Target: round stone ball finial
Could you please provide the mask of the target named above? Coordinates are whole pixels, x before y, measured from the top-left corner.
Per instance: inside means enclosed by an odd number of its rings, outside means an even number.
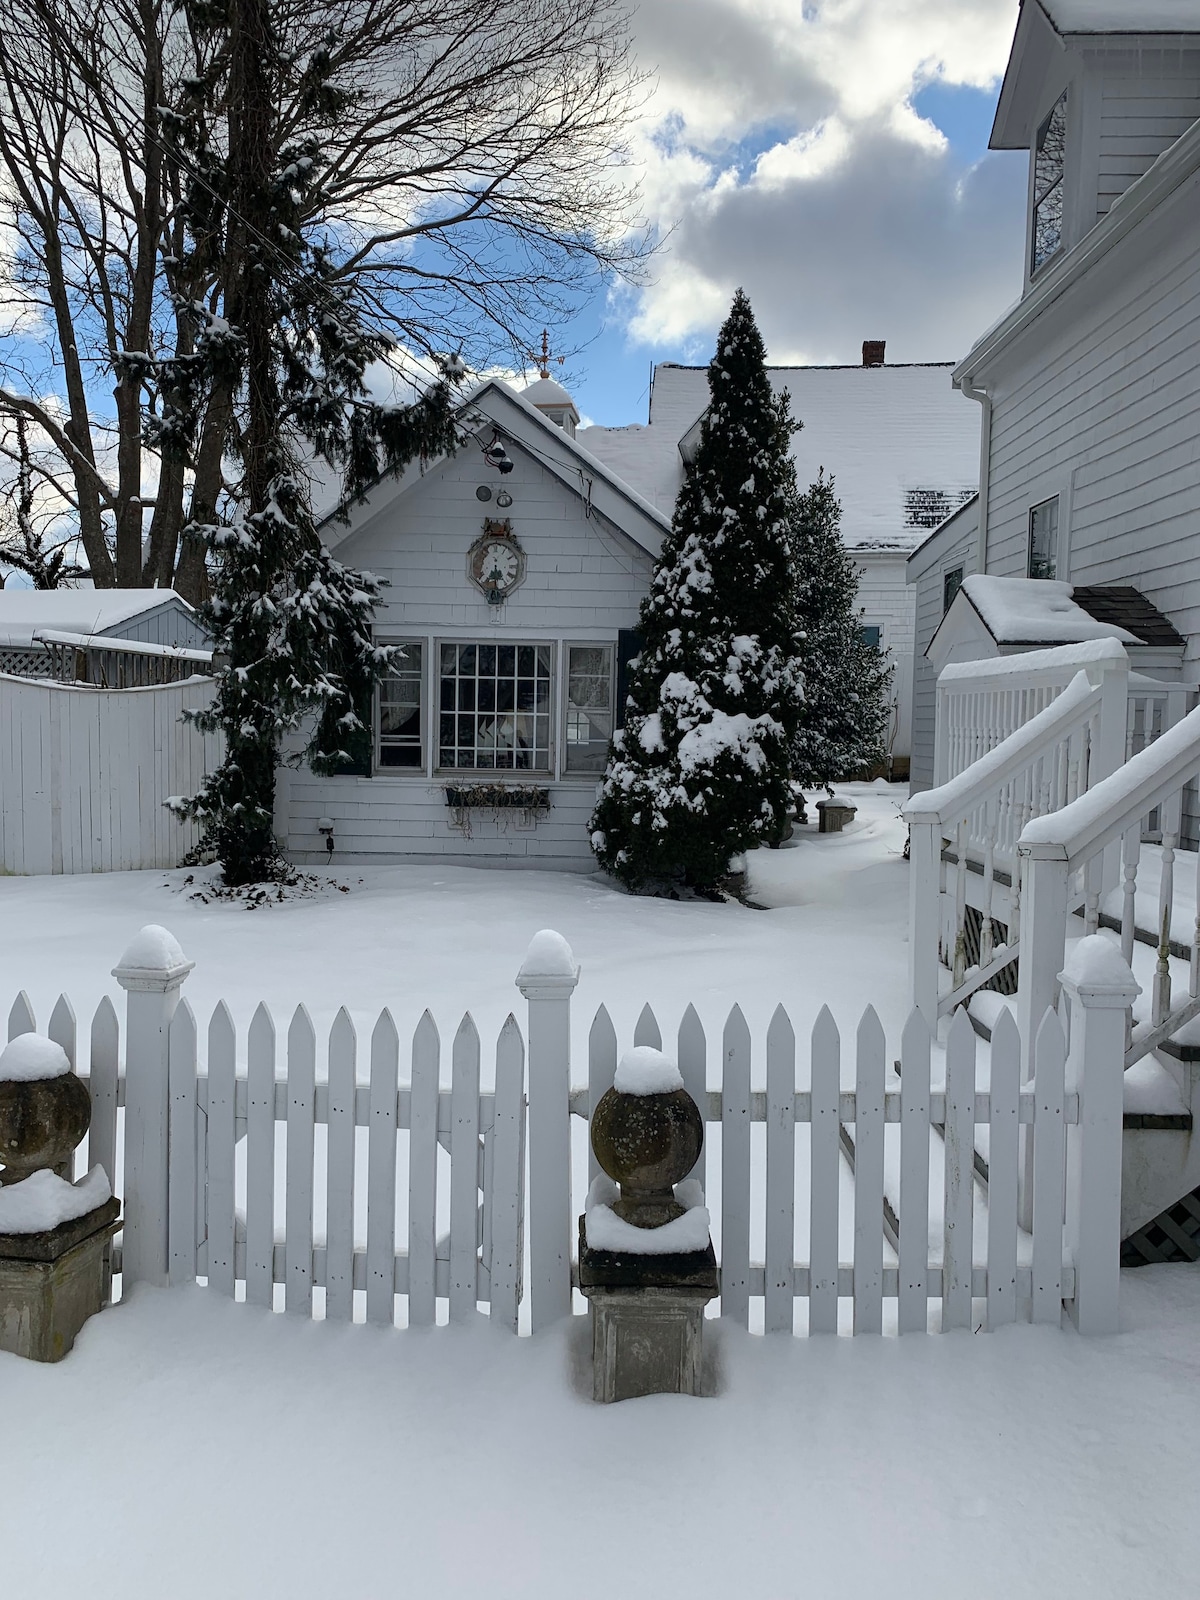
[[[622,1055],[612,1086],[602,1097],[592,1117],[591,1143],[602,1170],[619,1184],[621,1194],[611,1209],[626,1222],[641,1228],[658,1228],[684,1214],[684,1208],[674,1199],[673,1186],[684,1179],[695,1164],[703,1145],[703,1121],[697,1106],[684,1087],[677,1065],[659,1050],[642,1045]]]
[[[0,1185],[14,1183],[41,1169],[58,1167],[65,1163],[89,1129],[91,1108],[87,1086],[74,1074],[63,1048],[44,1036],[32,1033],[16,1036],[0,1053],[0,1166]]]

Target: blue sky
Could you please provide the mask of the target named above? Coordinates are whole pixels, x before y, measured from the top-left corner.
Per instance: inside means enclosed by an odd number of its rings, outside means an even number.
[[[671,237],[653,265],[653,281],[641,290],[593,298],[568,325],[549,330],[558,349],[582,347],[561,373],[586,417],[608,424],[645,420],[654,361],[705,362],[734,287],[747,288],[774,361],[857,361],[863,338],[886,338],[889,361],[956,359],[1019,291],[1025,185],[1025,158],[986,147],[1017,8],[1015,0],[822,0],[799,9],[793,0],[642,0],[633,19],[638,56],[658,73],[654,98],[633,145],[643,171],[648,218]]]

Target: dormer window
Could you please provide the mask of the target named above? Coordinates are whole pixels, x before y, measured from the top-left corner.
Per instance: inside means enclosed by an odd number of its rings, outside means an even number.
[[[1067,91],[1063,91],[1039,130],[1035,150],[1031,271],[1034,275],[1062,247],[1063,193],[1067,115]]]

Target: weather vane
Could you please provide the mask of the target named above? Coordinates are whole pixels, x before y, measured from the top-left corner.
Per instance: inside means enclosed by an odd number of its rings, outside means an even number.
[[[548,336],[548,330],[543,329],[540,352],[527,352],[527,358],[536,362],[540,378],[547,380],[550,376],[550,363],[555,360],[561,367],[565,362],[565,356],[552,356]]]

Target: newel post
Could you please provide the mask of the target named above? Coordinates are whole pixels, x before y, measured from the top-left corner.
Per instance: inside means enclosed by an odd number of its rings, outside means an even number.
[[[1066,1091],[1079,1094],[1079,1122],[1067,1126],[1065,1243],[1075,1267],[1075,1297],[1068,1307],[1080,1334],[1117,1333],[1119,1325],[1120,1234],[1126,1013],[1141,990],[1117,946],[1095,934],[1076,944],[1060,976],[1071,1009],[1069,1054],[1066,1069]]]
[[[910,849],[909,872],[909,962],[911,1003],[920,1012],[933,1036],[937,1034],[940,919],[941,821],[913,815],[908,817]]]
[[[570,1023],[571,999],[580,974],[567,940],[548,928],[535,934],[515,982],[528,1003],[528,1093],[530,1289],[532,1331],[537,1331],[572,1313],[571,1236]]]
[[[178,1002],[181,986],[195,963],[186,958],[174,937],[161,926],[147,925],[136,935],[112,974],[126,992],[124,1222],[122,1260],[123,1290],[140,1281],[163,1286],[168,1282],[169,1093],[167,1048],[169,1026]]]

